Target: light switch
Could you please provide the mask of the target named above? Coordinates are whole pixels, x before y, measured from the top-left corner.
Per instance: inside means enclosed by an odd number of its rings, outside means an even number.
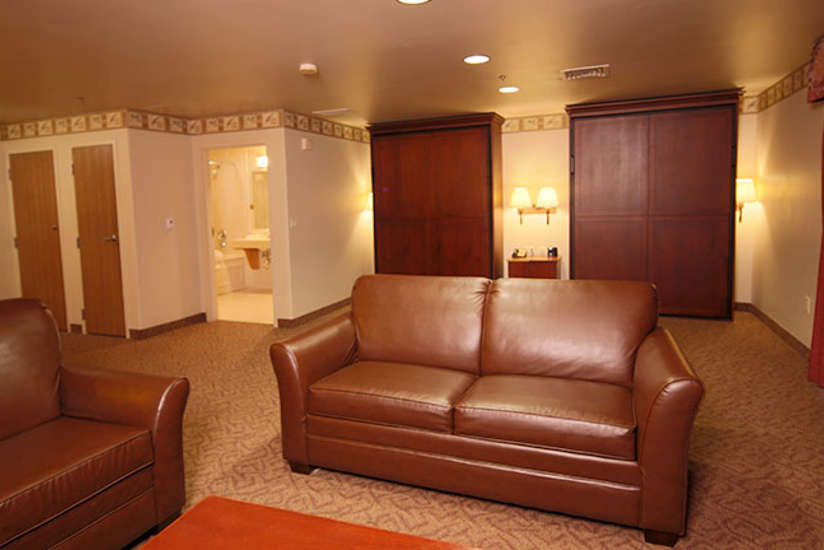
[[[306,151],[312,150],[312,138],[306,137],[302,138],[301,139],[301,150]]]

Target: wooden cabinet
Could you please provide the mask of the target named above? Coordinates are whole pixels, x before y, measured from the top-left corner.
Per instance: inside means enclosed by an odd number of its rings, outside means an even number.
[[[375,270],[379,273],[393,273],[500,277],[502,269],[502,200],[500,127],[503,120],[497,113],[425,120],[371,124],[375,253]]]
[[[560,257],[528,257],[526,258],[511,258],[508,262],[508,276],[512,278],[537,278],[554,279],[558,278]]]
[[[660,313],[730,318],[732,310],[732,290],[737,122],[737,90],[677,97],[568,106],[571,123],[571,252],[570,277],[575,278],[653,281],[658,287]]]

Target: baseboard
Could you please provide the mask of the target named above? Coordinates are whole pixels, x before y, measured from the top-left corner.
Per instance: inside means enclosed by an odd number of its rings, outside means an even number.
[[[148,338],[166,332],[194,324],[206,322],[206,313],[199,313],[181,319],[142,329],[129,329],[129,337],[136,340]]]
[[[323,316],[335,310],[350,304],[351,302],[351,298],[347,298],[303,315],[293,319],[285,319],[277,318],[278,328],[289,328],[298,326]]]
[[[782,327],[774,320],[754,305],[750,303],[737,302],[733,305],[735,310],[749,312],[755,316],[791,347],[808,360],[810,356],[810,349],[788,331]]]

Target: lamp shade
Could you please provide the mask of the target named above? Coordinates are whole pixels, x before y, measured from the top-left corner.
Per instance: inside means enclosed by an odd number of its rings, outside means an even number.
[[[532,207],[532,202],[529,193],[528,189],[525,187],[515,187],[513,191],[510,202],[510,207],[515,208],[528,208]]]
[[[740,204],[748,202],[752,202],[757,200],[755,188],[753,179],[749,178],[740,178],[736,180],[736,202]]]
[[[544,187],[540,190],[536,205],[536,206],[542,208],[556,208],[559,204],[557,194],[553,187]]]

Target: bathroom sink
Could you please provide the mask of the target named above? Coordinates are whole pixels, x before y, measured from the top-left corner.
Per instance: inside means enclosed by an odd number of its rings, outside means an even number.
[[[248,262],[251,269],[256,270],[260,268],[260,261],[261,251],[271,249],[271,241],[268,233],[259,233],[257,234],[250,234],[245,237],[238,239],[229,240],[228,243],[231,247],[242,250],[245,254]]]
[[[229,245],[238,249],[255,249],[262,250],[271,248],[271,243],[269,235],[261,234],[251,234],[239,239],[229,240]]]

